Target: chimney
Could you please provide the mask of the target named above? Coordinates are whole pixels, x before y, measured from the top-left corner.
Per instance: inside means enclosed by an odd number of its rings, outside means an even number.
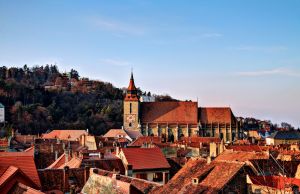
[[[55,154],[55,160],[59,159],[58,158],[58,151],[56,149]]]
[[[127,164],[126,175],[127,176],[128,176],[132,177],[133,173],[133,166],[131,164]]]
[[[64,182],[63,186],[64,184],[64,188],[63,191],[65,192],[69,192],[69,168],[70,167],[66,166],[64,168]]]
[[[118,155],[120,150],[118,146],[116,148],[116,155]]]
[[[89,168],[90,167],[86,166],[84,168],[84,185],[87,181],[89,176]]]
[[[208,156],[207,159],[207,164],[210,164],[212,159],[211,160],[211,156]]]
[[[69,160],[69,154],[67,149],[64,150],[65,156],[65,162],[66,164]]]

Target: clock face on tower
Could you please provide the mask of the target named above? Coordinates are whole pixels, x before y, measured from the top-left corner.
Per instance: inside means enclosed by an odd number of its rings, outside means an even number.
[[[129,123],[135,122],[136,118],[136,115],[134,114],[127,114],[126,117],[126,121]]]

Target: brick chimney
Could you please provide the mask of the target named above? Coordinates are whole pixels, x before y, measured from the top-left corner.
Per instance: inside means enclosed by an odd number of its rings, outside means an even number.
[[[66,192],[69,192],[69,167],[67,166],[65,166],[63,170],[64,174],[63,178],[64,176],[64,185],[63,183],[64,187],[64,191]]]
[[[65,162],[66,164],[69,160],[69,152],[66,148],[64,151],[65,157]]]
[[[55,160],[59,159],[58,158],[58,151],[56,149],[55,154]]]

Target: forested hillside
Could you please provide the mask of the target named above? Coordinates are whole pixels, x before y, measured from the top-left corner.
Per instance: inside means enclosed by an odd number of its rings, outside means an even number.
[[[52,129],[87,129],[94,134],[103,134],[107,129],[112,128],[121,127],[122,123],[122,107],[123,91],[109,83],[79,78],[78,72],[74,70],[68,73],[60,73],[55,65],[51,65],[29,68],[26,65],[22,68],[12,68],[0,67],[0,102],[6,106],[6,114],[7,128],[13,128],[24,134],[36,134],[45,132]]]

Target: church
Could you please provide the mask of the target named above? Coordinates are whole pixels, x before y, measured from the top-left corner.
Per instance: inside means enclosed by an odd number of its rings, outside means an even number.
[[[181,137],[190,137],[194,136],[211,137],[218,137],[224,140],[224,142],[231,142],[242,137],[242,132],[240,129],[239,123],[232,112],[230,107],[198,107],[198,102],[186,101],[163,101],[165,102],[145,101],[141,100],[134,82],[133,74],[132,73],[126,95],[124,99],[123,126],[125,129],[136,130],[140,131],[145,136],[151,136],[149,135],[159,136],[169,141],[176,141]]]

